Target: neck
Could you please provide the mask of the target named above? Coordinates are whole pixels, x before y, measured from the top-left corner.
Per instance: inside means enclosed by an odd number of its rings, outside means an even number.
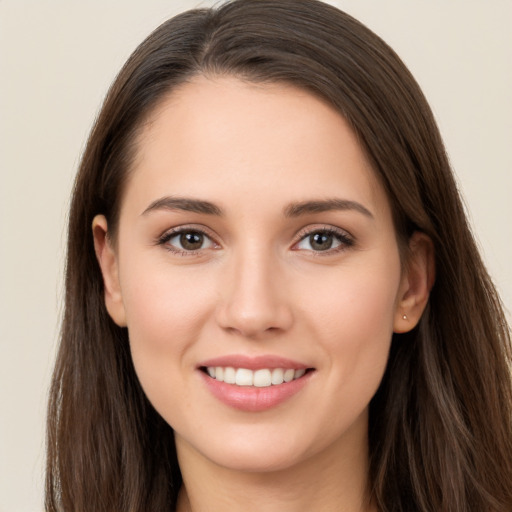
[[[368,467],[368,444],[366,435],[361,435],[362,428],[355,428],[350,432],[346,432],[336,443],[290,467],[272,471],[241,471],[220,466],[199,453],[184,440],[177,435],[176,442],[183,482],[177,508],[177,512],[204,512],[213,510],[254,512],[264,510],[268,512],[303,512],[313,510],[335,510],[341,512],[376,512],[367,499]]]

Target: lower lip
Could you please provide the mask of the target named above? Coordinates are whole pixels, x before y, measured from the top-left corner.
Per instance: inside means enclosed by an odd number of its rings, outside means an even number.
[[[313,372],[309,371],[303,376],[295,380],[285,383],[266,387],[240,386],[225,383],[217,380],[200,371],[201,376],[212,394],[219,400],[225,404],[235,409],[250,412],[258,412],[267,410],[275,407],[287,400],[300,391],[308,381]]]

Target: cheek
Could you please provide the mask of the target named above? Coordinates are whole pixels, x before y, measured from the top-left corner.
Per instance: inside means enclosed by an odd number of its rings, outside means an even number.
[[[189,350],[200,337],[212,307],[213,298],[210,285],[202,279],[200,288],[197,287],[197,281],[185,271],[172,271],[165,265],[160,267],[153,262],[153,267],[138,268],[134,265],[125,265],[126,278],[123,282],[123,298],[125,307],[132,359],[141,384],[149,398],[154,404],[176,386],[178,376],[188,373],[181,371],[193,366]]]
[[[387,272],[373,272],[366,267],[366,271],[360,274],[353,269],[349,274],[341,273],[326,286],[323,300],[309,301],[304,306],[304,314],[308,317],[315,330],[312,334],[320,345],[327,361],[325,389],[326,393],[317,398],[317,409],[329,411],[329,421],[325,428],[325,439],[334,439],[341,432],[346,431],[355,420],[363,415],[380,384],[386,367],[393,330],[393,318],[395,307],[396,294],[399,284],[400,270],[399,265],[387,267]]]
[[[176,341],[186,343],[187,338],[194,336],[194,330],[200,327],[200,321],[205,311],[210,308],[214,289],[213,276],[198,269],[173,267],[164,261],[145,261],[142,257],[139,261],[128,258],[122,267],[121,278],[123,300],[126,311],[128,328],[133,337],[154,344],[156,349],[165,350],[173,339],[172,346],[176,346]],[[160,341],[163,345],[158,347]]]
[[[368,341],[372,339],[371,333],[384,332],[391,334],[398,290],[400,283],[400,267],[398,259],[388,261],[380,261],[373,264],[355,265],[331,272],[325,279],[316,281],[314,289],[315,293],[301,293],[302,297],[307,299],[303,304],[303,314],[314,311],[320,323],[326,331],[330,331],[333,336],[365,338],[364,333],[368,333]]]
[[[373,395],[382,377],[387,361],[392,334],[397,294],[400,282],[400,265],[398,259],[347,269],[340,269],[338,273],[325,282],[323,289],[302,304],[302,315],[309,319],[314,331],[312,335],[322,347],[332,366],[336,371],[332,373],[333,377],[339,380],[338,384],[353,386],[354,393],[363,392],[363,395]],[[369,386],[368,390],[360,389]]]

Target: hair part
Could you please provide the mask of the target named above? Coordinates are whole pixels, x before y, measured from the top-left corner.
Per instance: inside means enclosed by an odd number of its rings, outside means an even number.
[[[102,279],[94,251],[91,227],[93,216],[103,213],[109,221],[109,237],[114,241],[124,189],[137,152],[137,141],[145,122],[168,94],[195,76],[234,76],[252,83],[290,83],[327,101],[348,121],[358,138],[389,198],[399,241],[407,241],[414,231],[423,231],[434,241],[437,277],[428,306],[417,328],[406,334],[394,335],[386,373],[370,407],[369,439],[371,459],[368,493],[381,511],[512,511],[512,389],[510,370],[512,355],[509,332],[500,301],[476,249],[434,117],[416,82],[395,53],[382,40],[349,15],[315,0],[236,0],[212,9],[191,10],[171,19],[155,30],[133,53],[111,87],[90,136],[75,183],[69,221],[65,291],[65,312],[49,403],[46,509],[50,511],[160,511],[174,506],[181,483],[172,430],[151,406],[140,387],[131,360],[127,330],[115,325],[106,312]]]

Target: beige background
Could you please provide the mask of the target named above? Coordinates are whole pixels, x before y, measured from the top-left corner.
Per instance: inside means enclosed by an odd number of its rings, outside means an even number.
[[[130,52],[154,27],[174,13],[201,4],[196,1],[144,1],[0,0],[0,512],[42,512],[45,401],[58,332],[66,213],[70,188],[85,138],[109,84]],[[435,112],[468,206],[469,214],[491,273],[510,311],[512,304],[512,232],[510,225],[512,218],[512,99],[512,2],[508,0],[429,0],[341,0],[334,3],[367,24],[395,48],[418,79]]]

